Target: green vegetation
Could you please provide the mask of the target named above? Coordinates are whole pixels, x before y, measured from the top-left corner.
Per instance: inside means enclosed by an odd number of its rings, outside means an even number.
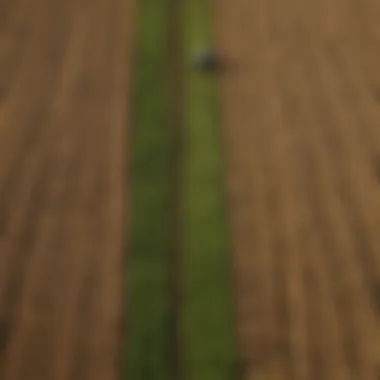
[[[192,60],[198,50],[211,45],[212,38],[209,9],[203,0],[187,0],[184,12],[186,31],[186,60],[189,64],[186,71],[187,80],[186,137],[184,201],[186,206],[184,240],[183,273],[184,297],[183,301],[184,339],[184,363],[187,380],[231,380],[236,378],[236,351],[233,288],[228,236],[221,144],[217,79],[213,76],[201,75],[191,66]]]
[[[183,189],[183,193],[177,195],[183,203],[180,260],[181,265],[178,286],[181,292],[180,325],[182,329],[181,340],[181,380],[235,380],[236,356],[234,310],[223,181],[223,166],[220,148],[218,89],[216,79],[199,75],[191,65],[196,49],[204,47],[211,40],[209,11],[202,0],[183,0],[183,14],[186,57],[186,72],[185,147],[182,178],[183,186],[173,189],[173,160],[175,152],[173,109],[170,100],[173,94],[169,79],[171,74],[169,60],[174,58],[168,42],[169,20],[168,2],[164,0],[141,0],[135,54],[133,120],[131,141],[132,157],[132,247],[129,253],[127,287],[127,334],[125,344],[124,375],[129,380],[174,380],[171,350],[173,299],[170,287],[173,273],[173,224],[176,200],[172,195],[179,189]]]
[[[126,378],[136,380],[153,380],[170,379],[171,364],[168,360],[170,321],[170,297],[168,289],[171,241],[171,223],[172,203],[171,199],[172,171],[171,159],[172,131],[167,80],[168,55],[166,26],[168,21],[165,0],[141,0],[135,54],[132,113],[134,113],[131,138],[132,160],[132,249],[129,253],[127,283],[128,304],[126,309],[127,315],[127,326],[125,372]]]

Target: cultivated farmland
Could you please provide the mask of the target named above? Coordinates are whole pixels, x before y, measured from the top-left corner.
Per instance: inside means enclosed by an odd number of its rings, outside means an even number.
[[[0,0],[0,380],[117,380],[122,375],[131,380],[375,380],[380,377],[380,53],[380,5],[374,0],[223,0],[206,2],[201,0]],[[227,64],[219,76],[197,71],[193,64],[197,53],[214,42]]]
[[[222,113],[225,148],[228,158],[228,182],[233,231],[237,288],[237,310],[242,376],[247,379],[377,379],[379,375],[380,348],[379,343],[380,207],[379,163],[380,145],[379,70],[380,64],[379,25],[380,5],[374,1],[324,0],[221,1],[214,5],[219,43],[223,52],[234,63],[234,70],[222,80]]]
[[[94,380],[118,378],[122,295],[124,215],[127,191],[125,183],[127,96],[129,67],[130,35],[135,5],[134,1],[119,1],[1,0],[0,5],[0,323],[0,378],[4,380],[38,379],[42,380],[63,379]]]

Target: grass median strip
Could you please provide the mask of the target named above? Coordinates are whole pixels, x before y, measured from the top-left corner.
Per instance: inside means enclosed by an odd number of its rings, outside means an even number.
[[[172,204],[171,194],[172,178],[172,123],[170,113],[170,96],[167,82],[168,74],[168,46],[167,30],[168,14],[165,0],[141,0],[139,14],[135,58],[134,81],[133,85],[134,97],[132,108],[134,114],[132,134],[132,224],[131,251],[129,255],[127,289],[128,294],[127,311],[127,331],[124,367],[125,378],[133,380],[171,380],[171,365],[168,353],[169,349],[171,301],[168,290],[172,240],[171,232]]]
[[[182,0],[177,12],[173,12],[169,0],[141,0],[135,54],[132,144],[132,243],[128,266],[127,333],[123,377],[133,380],[235,380],[236,355],[233,292],[229,254],[219,120],[218,90],[217,79],[198,74],[191,65],[195,50],[211,42],[209,10],[203,0]],[[172,34],[175,23],[182,29],[184,56],[176,53]],[[182,97],[182,87],[178,85],[182,58],[189,64],[184,69],[186,97],[177,102],[175,96]],[[182,333],[173,336],[173,330],[179,327]],[[181,106],[184,99],[185,109],[178,112],[177,105]],[[173,347],[179,349],[179,356],[175,358]],[[178,276],[173,270],[178,265]],[[173,287],[179,291],[173,293]],[[174,165],[176,159],[181,161]]]
[[[231,264],[230,260],[222,157],[219,113],[218,82],[215,76],[201,74],[192,66],[196,52],[212,43],[210,10],[205,0],[184,0],[185,5],[184,10],[186,59],[188,63],[186,71],[186,137],[186,147],[184,167],[184,203],[185,207],[183,241],[184,250],[182,259],[183,287],[183,341],[184,379],[189,380],[231,380],[236,378],[236,346],[234,302]]]

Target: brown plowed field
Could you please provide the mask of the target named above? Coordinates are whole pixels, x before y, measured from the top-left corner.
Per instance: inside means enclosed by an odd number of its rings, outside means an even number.
[[[231,71],[225,74],[222,84],[223,119],[234,242],[238,305],[239,338],[244,379],[331,380],[378,380],[380,376],[380,348],[379,329],[380,293],[380,2],[373,0],[219,0],[215,6],[218,42],[223,52],[232,62]]]
[[[0,380],[111,380],[117,378],[121,315],[123,220],[125,200],[125,132],[131,23],[135,0],[0,0]]]

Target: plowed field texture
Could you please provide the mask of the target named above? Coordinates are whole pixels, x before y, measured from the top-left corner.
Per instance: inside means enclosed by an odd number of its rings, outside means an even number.
[[[380,380],[380,1],[369,0],[0,0],[0,380]],[[223,71],[203,72],[195,63],[198,54],[212,46],[225,64]]]

